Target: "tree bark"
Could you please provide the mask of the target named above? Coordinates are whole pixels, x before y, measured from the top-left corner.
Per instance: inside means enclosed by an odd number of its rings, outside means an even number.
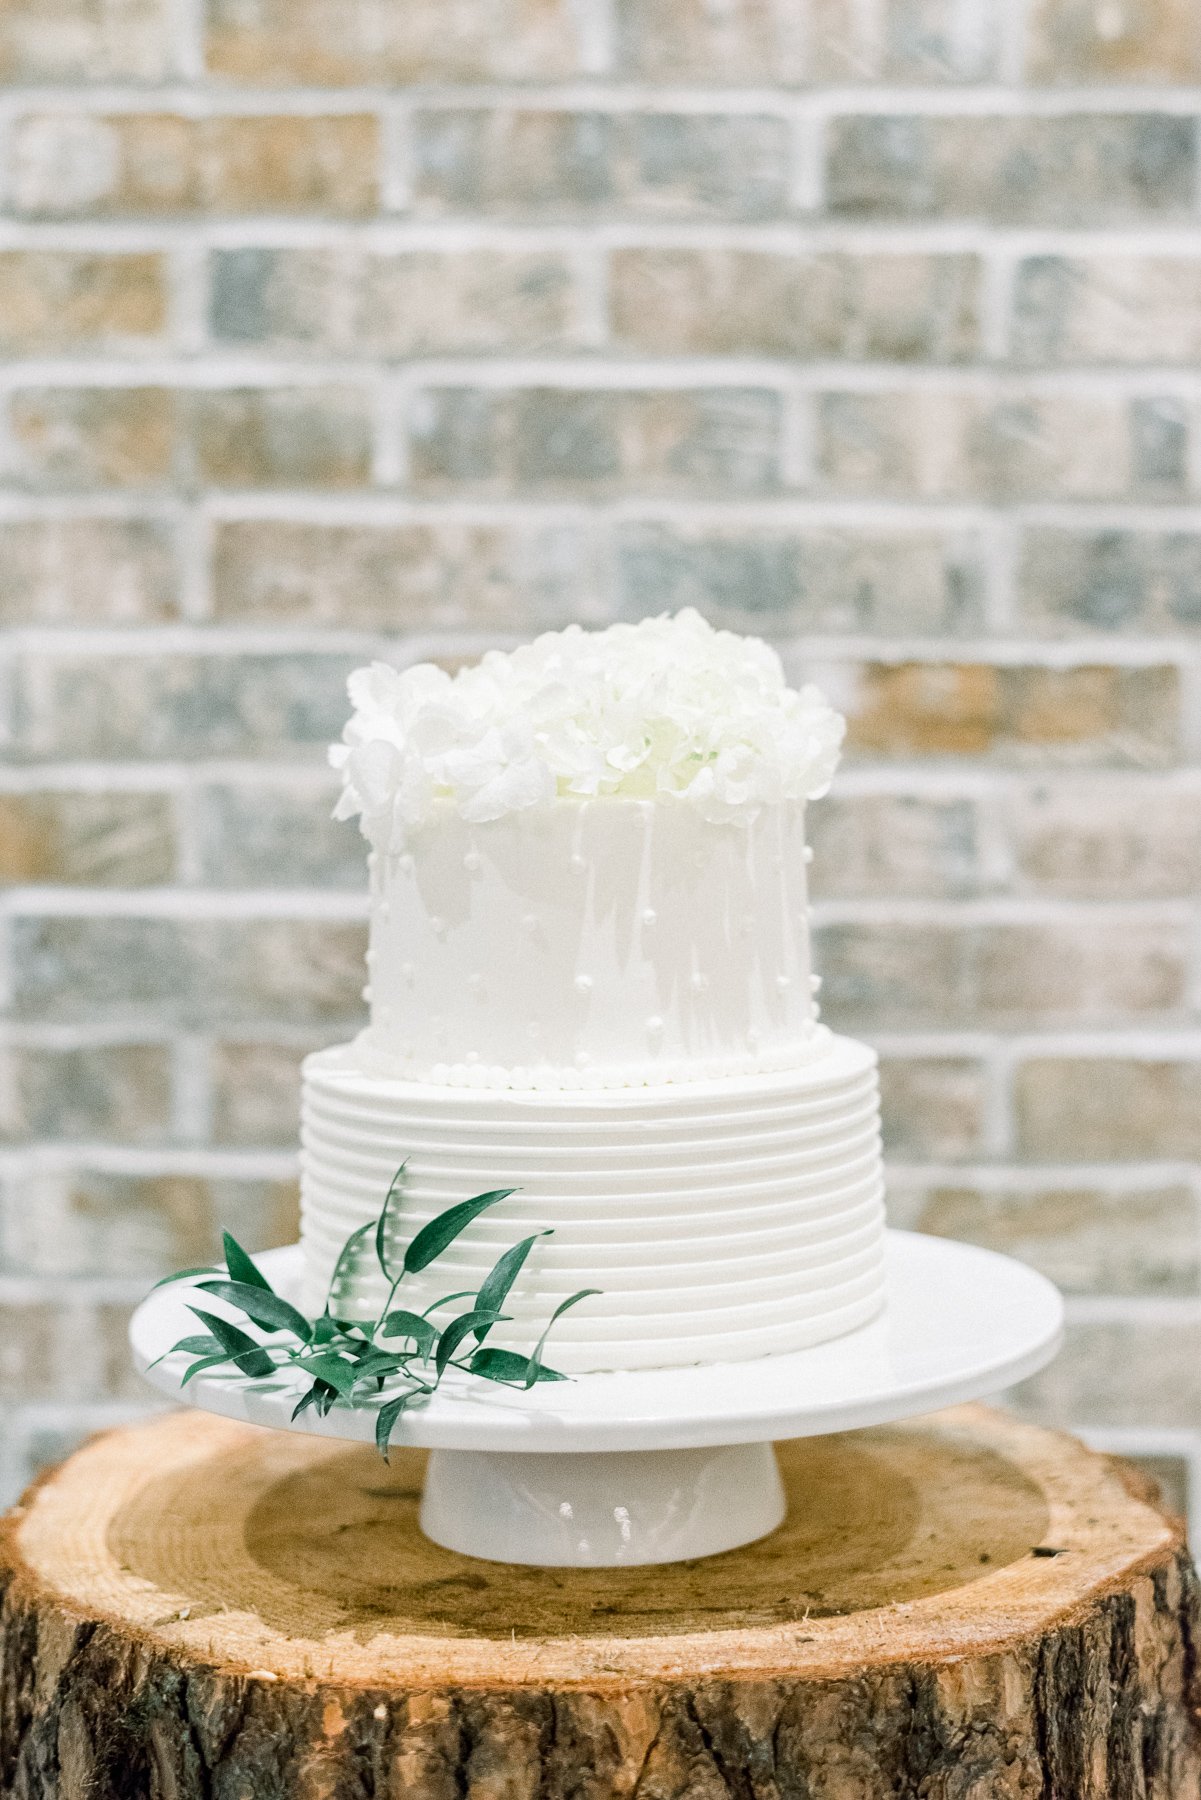
[[[415,1526],[422,1455],[397,1451],[388,1469],[363,1448],[181,1412],[98,1438],[45,1478],[5,1520],[0,1548],[0,1792],[14,1800],[720,1800],[1194,1800],[1201,1792],[1197,1585],[1180,1530],[1134,1471],[1066,1439],[972,1406],[901,1426],[780,1446],[790,1508],[786,1525],[762,1543],[697,1563],[614,1571],[555,1571],[476,1562],[429,1545]]]

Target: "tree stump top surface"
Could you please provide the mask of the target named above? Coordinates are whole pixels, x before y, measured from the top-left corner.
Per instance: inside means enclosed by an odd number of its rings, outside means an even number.
[[[367,1448],[247,1426],[186,1411],[101,1436],[42,1481],[6,1520],[0,1561],[7,1569],[10,1598],[62,1617],[65,1643],[76,1620],[104,1621],[155,1656],[266,1680],[395,1689],[616,1687],[718,1676],[823,1681],[871,1666],[930,1664],[1004,1653],[1088,1614],[1105,1596],[1180,1563],[1181,1534],[1129,1472],[1073,1442],[980,1407],[965,1407],[903,1425],[780,1445],[789,1519],[770,1539],[702,1562],[623,1570],[555,1570],[487,1564],[434,1546],[416,1528],[423,1452],[396,1451],[388,1468]]]

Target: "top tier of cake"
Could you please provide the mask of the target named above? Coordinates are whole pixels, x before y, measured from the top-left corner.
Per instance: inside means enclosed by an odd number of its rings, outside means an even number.
[[[355,713],[334,756],[343,772],[342,816],[358,813],[372,846],[371,1024],[359,1047],[381,1072],[439,1083],[515,1088],[618,1087],[776,1067],[805,1058],[815,1038],[806,899],[805,801],[826,789],[836,760],[842,725],[815,690],[790,691],[774,654],[760,642],[713,631],[693,613],[590,634],[574,627],[451,676],[428,665],[399,673],[380,664],[351,678]]]

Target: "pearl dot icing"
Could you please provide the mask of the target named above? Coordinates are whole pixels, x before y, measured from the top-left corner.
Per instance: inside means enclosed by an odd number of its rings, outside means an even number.
[[[586,974],[578,974],[574,980],[574,987],[577,994],[585,997],[591,993],[593,988],[593,979]]]
[[[657,911],[652,907],[646,907],[642,913],[642,922],[644,926],[651,927],[657,922]]]
[[[477,872],[482,866],[482,859],[478,851],[472,850],[463,855],[463,863],[464,869],[471,873]]]
[[[709,978],[704,972],[697,970],[690,976],[690,985],[692,990],[697,993],[703,993],[709,986]]]
[[[656,1039],[662,1036],[664,1029],[664,1020],[658,1015],[653,1015],[646,1020],[647,1035],[652,1039]]]
[[[579,874],[586,872],[587,866],[587,860],[580,852],[573,852],[569,859],[569,867],[572,873]]]
[[[787,993],[792,984],[791,977],[784,973],[779,973],[776,978],[776,983],[777,991],[781,994]]]

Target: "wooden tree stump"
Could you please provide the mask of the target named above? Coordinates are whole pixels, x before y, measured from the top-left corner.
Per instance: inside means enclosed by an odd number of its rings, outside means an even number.
[[[1197,1587],[1179,1530],[1131,1469],[983,1408],[963,1408],[912,1424],[781,1446],[790,1510],[786,1525],[764,1542],[698,1563],[597,1573],[489,1565],[433,1547],[416,1530],[421,1454],[399,1451],[386,1469],[369,1450],[179,1412],[96,1439],[36,1487],[4,1523],[0,1791],[11,1800],[596,1800],[610,1797],[764,1800],[1010,1800],[1195,1800],[1201,1788],[1197,1710]]]

